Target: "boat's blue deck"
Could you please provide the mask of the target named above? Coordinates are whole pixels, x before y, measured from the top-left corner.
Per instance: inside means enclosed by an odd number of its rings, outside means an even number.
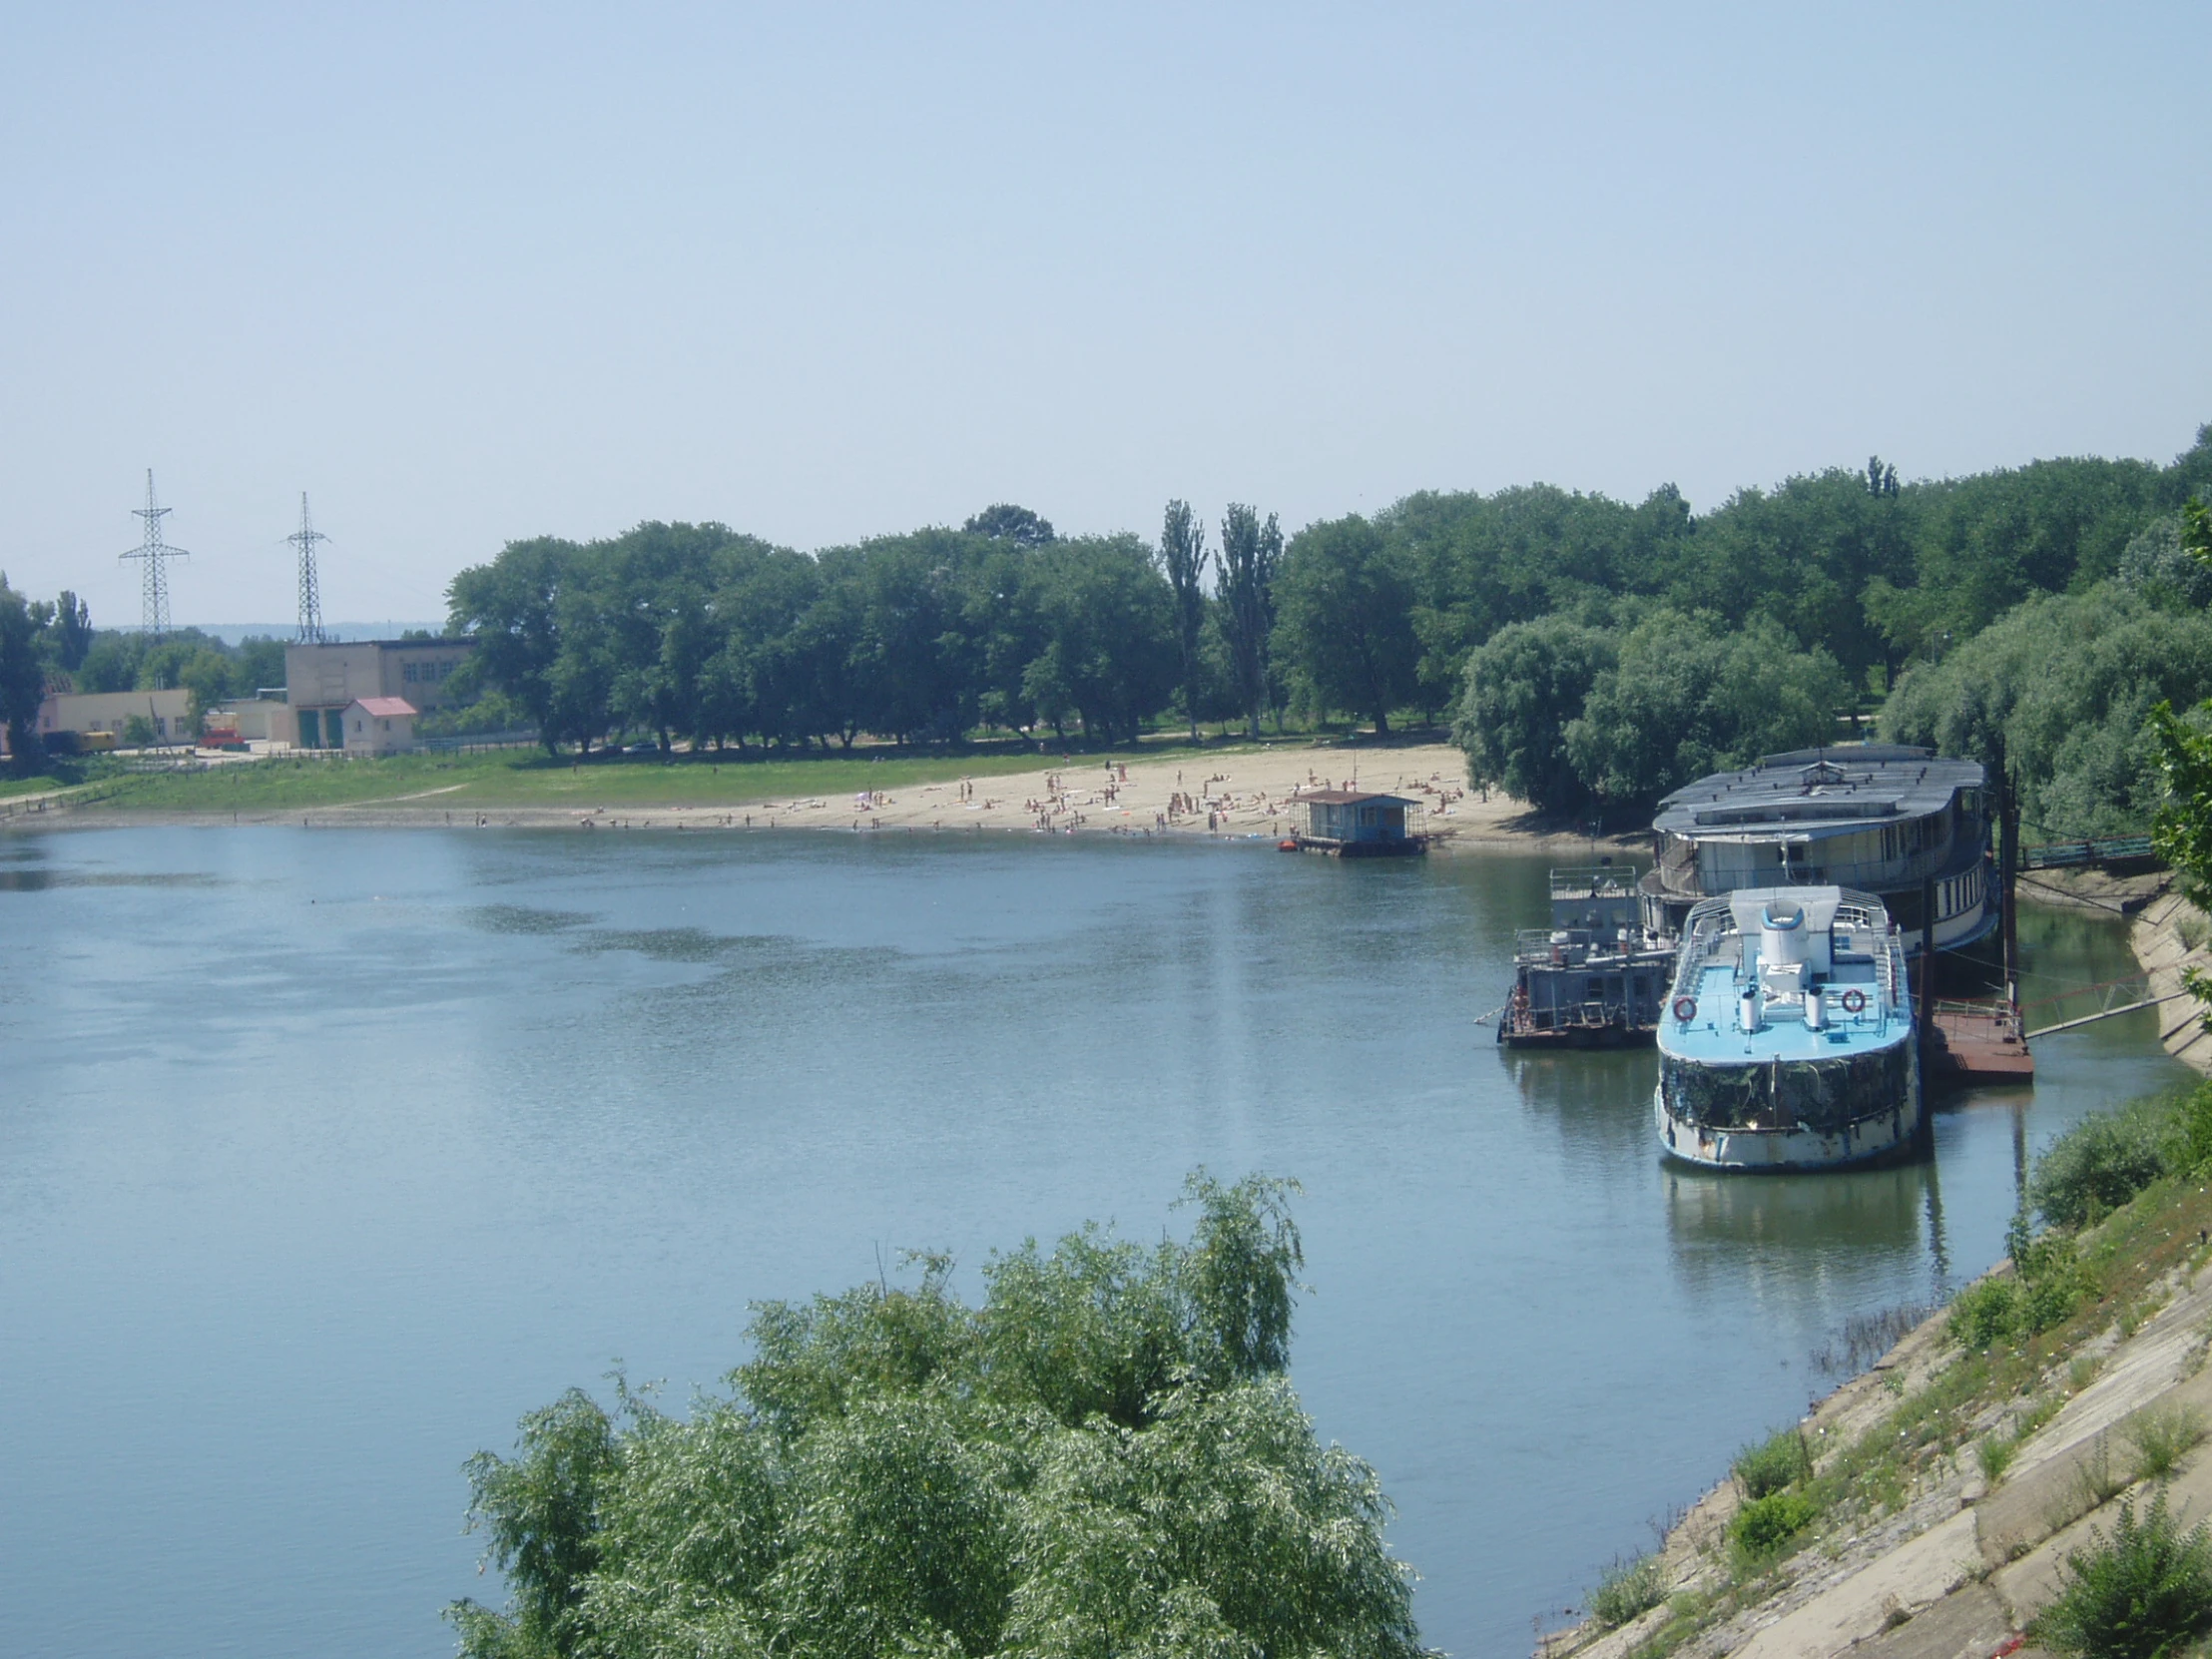
[[[1841,964],[1830,985],[1856,986],[1867,994],[1867,1006],[1857,1016],[1844,1012],[1835,993],[1826,998],[1827,1030],[1811,1031],[1793,1011],[1786,1017],[1769,1019],[1755,1035],[1741,1030],[1737,970],[1732,962],[1708,964],[1698,978],[1696,1017],[1686,1025],[1667,1010],[1658,1034],[1664,1052],[1697,1061],[1724,1064],[1752,1058],[1788,1061],[1843,1058],[1888,1047],[1910,1033],[1911,1021],[1903,1011],[1885,1014],[1871,964]]]

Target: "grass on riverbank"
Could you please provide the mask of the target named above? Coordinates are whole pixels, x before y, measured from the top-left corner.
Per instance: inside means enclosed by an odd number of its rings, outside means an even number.
[[[2112,1117],[2158,1120],[2166,1167],[2121,1193],[2105,1187],[2077,1229],[2014,1242],[2037,1266],[1980,1286],[2024,1284],[2016,1316],[1973,1331],[1968,1298],[1954,1305],[1947,1356],[1911,1384],[1900,1372],[1882,1377],[1895,1401],[1849,1443],[1829,1442],[1802,1464],[1789,1452],[1795,1429],[1746,1450],[1735,1472],[1745,1501],[1713,1566],[1667,1600],[1669,1611],[1632,1650],[1633,1659],[1656,1659],[1694,1644],[1785,1589],[1802,1558],[1823,1561],[1968,1467],[1992,1485],[2005,1479],[2015,1449],[2098,1378],[2103,1347],[2132,1335],[2164,1301],[2162,1283],[2175,1268],[2200,1269],[2211,1256],[2212,1206],[2203,1141],[2189,1132],[2212,1117],[2212,1083],[2190,1093],[2123,1109]],[[2136,1477],[2158,1478],[2206,1433],[2199,1417],[2142,1416],[2119,1436],[2130,1448],[2113,1461],[2106,1498]],[[2039,1159],[2034,1190],[2051,1207],[2066,1211],[2076,1188],[2095,1185],[2094,1154],[2110,1136],[2094,1117]],[[2045,1325],[2028,1316],[2036,1280],[2070,1283],[2070,1303]]]
[[[841,754],[755,758],[730,755],[548,757],[541,751],[510,750],[478,754],[420,753],[377,758],[308,755],[212,766],[198,771],[138,772],[92,762],[52,778],[20,781],[33,793],[77,783],[71,804],[120,811],[231,813],[390,804],[461,810],[743,805],[1016,775],[1057,767],[1078,778],[1113,761],[1135,762],[1201,755],[1209,759],[1253,752],[1268,745],[1155,741],[1061,758],[1022,748],[911,752],[880,749]]]

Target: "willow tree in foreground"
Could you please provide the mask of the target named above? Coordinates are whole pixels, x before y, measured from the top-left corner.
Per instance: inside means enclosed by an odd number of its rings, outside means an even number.
[[[1338,1447],[1321,1448],[1285,1377],[1300,1246],[1282,1183],[1254,1177],[1226,1189],[1199,1173],[1186,1186],[1199,1215],[1190,1240],[1143,1248],[1090,1226],[1042,1254],[1033,1241],[985,1266],[986,1301],[970,1309],[949,1291],[949,1259],[922,1256],[914,1289],[869,1285],[807,1305],[760,1305],[751,1331],[757,1357],[680,1419],[620,1384],[612,1412],[577,1390],[524,1419],[516,1454],[471,1459],[472,1517],[513,1594],[506,1614],[463,1600],[449,1611],[474,1659],[780,1655],[800,1659],[990,1655],[1064,1658],[1419,1655],[1407,1572],[1381,1537],[1388,1507],[1372,1468]]]

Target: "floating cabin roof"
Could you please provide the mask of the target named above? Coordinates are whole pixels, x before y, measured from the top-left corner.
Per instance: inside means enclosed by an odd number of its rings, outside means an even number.
[[[1932,751],[1890,744],[1792,752],[1763,758],[1754,768],[1707,777],[1662,799],[1652,826],[1656,831],[1697,839],[1770,837],[1779,830],[1797,836],[1817,836],[1928,817],[1943,810],[1957,791],[1983,787],[1985,769],[1975,761],[1936,758]]]
[[[1420,804],[1411,798],[1379,792],[1365,792],[1337,789],[1302,791],[1294,797],[1301,804],[1348,805],[1371,803],[1386,803],[1405,806],[1414,806]]]

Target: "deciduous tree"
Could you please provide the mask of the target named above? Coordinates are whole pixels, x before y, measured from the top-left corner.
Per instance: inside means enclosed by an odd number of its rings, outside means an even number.
[[[1165,511],[1160,550],[1161,562],[1173,594],[1181,667],[1184,710],[1192,739],[1197,739],[1201,689],[1200,634],[1204,621],[1205,527],[1185,501],[1171,499]]]
[[[1227,1188],[1195,1175],[1187,1193],[1199,1216],[1190,1238],[1145,1247],[1090,1226],[1045,1252],[1032,1242],[985,1265],[986,1301],[972,1310],[951,1293],[949,1258],[918,1256],[919,1282],[756,1308],[752,1359],[680,1420],[620,1383],[612,1412],[575,1390],[525,1419],[515,1454],[471,1459],[472,1518],[511,1591],[504,1612],[462,1601],[449,1610],[470,1659],[719,1654],[864,1659],[895,1653],[1065,1659],[1116,1654],[1323,1654],[1401,1659],[1420,1654],[1405,1571],[1382,1544],[1387,1506],[1372,1469],[1338,1447],[1322,1448],[1285,1378],[1301,1248],[1283,1184],[1254,1178]]]
[[[1307,527],[1289,542],[1278,587],[1279,618],[1275,645],[1316,706],[1362,713],[1374,722],[1379,736],[1388,736],[1388,713],[1415,695],[1417,647],[1411,624],[1412,583],[1406,561],[1377,526],[1356,515]]]

